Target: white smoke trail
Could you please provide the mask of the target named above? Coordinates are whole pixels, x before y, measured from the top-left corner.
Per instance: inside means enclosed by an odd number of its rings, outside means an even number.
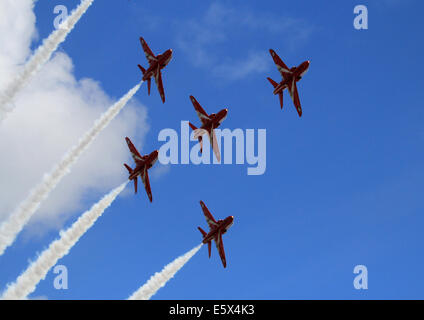
[[[199,250],[202,247],[203,243],[202,243],[185,254],[179,257],[172,262],[165,266],[161,272],[155,274],[141,287],[128,298],[128,300],[148,300],[161,288],[185,265]]]
[[[50,269],[56,264],[59,259],[68,254],[70,250],[78,241],[90,228],[123,190],[128,182],[128,181],[113,190],[79,217],[77,221],[65,231],[60,231],[60,238],[52,242],[47,249],[42,252],[38,257],[17,279],[14,283],[8,286],[0,299],[7,300],[17,300],[26,299],[28,295],[34,291],[38,283],[44,279]]]
[[[4,253],[5,249],[12,244],[18,234],[47,197],[65,175],[69,173],[72,166],[98,135],[115,117],[119,112],[139,89],[142,83],[139,83],[117,102],[113,105],[95,121],[93,126],[79,141],[79,142],[68,151],[59,163],[47,174],[45,174],[41,182],[31,191],[29,195],[15,210],[6,221],[0,225],[0,256]]]
[[[14,105],[12,102],[16,95],[40,69],[50,58],[53,53],[58,47],[63,42],[79,20],[92,4],[94,0],[83,0],[80,4],[59,27],[59,28],[52,32],[48,38],[46,38],[25,65],[22,70],[11,82],[0,96],[0,123],[5,119],[6,115],[14,109]]]

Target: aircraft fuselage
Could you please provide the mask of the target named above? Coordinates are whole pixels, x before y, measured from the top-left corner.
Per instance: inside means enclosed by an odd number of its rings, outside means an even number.
[[[153,76],[155,76],[158,69],[160,70],[164,68],[169,63],[172,58],[172,49],[168,49],[168,50],[164,52],[164,53],[157,56],[157,61],[154,61],[149,67],[146,71],[143,76],[143,81],[147,80]]]
[[[296,67],[293,67],[289,70],[293,73],[289,75],[288,75],[286,79],[283,79],[279,84],[274,90],[274,95],[278,94],[288,87],[288,84],[292,82],[294,77],[296,82],[298,82],[308,70],[310,65],[310,61],[305,61],[300,64],[300,65]]]
[[[201,126],[201,129],[203,129],[207,130],[212,128],[218,128],[220,124],[224,121],[227,116],[228,112],[228,109],[221,109],[217,114],[213,113],[209,115],[210,118],[211,119]]]
[[[158,151],[156,150],[151,153],[151,154],[143,156],[142,157],[143,161],[136,162],[136,166],[132,172],[129,176],[129,180],[131,180],[135,179],[140,175],[141,175],[145,168],[145,166],[147,170],[151,168],[157,160],[158,158]]]
[[[217,226],[211,229],[209,233],[205,236],[202,242],[206,244],[207,243],[215,238],[215,237],[219,232],[222,234],[226,233],[227,231],[232,225],[234,221],[234,216],[230,216],[222,220],[218,220],[217,222]]]

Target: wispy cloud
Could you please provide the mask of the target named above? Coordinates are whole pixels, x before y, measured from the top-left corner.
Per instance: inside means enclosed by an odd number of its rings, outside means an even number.
[[[306,41],[314,29],[305,21],[301,19],[278,15],[272,12],[255,12],[251,7],[231,7],[214,1],[203,15],[184,22],[177,22],[176,27],[177,33],[176,37],[177,45],[185,54],[194,66],[209,68],[215,76],[232,80],[238,80],[255,73],[262,73],[268,70],[271,64],[267,55],[267,48],[255,48],[250,41],[254,36],[255,40],[262,35],[268,36],[270,34],[274,37],[279,37],[284,40],[285,46],[290,50]],[[241,45],[240,50],[221,50],[228,48],[234,40]],[[242,48],[244,42],[247,49]]]

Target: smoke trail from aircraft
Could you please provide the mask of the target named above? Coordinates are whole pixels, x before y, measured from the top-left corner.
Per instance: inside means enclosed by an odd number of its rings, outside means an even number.
[[[36,261],[32,262],[28,268],[21,274],[13,284],[9,285],[1,297],[2,300],[17,300],[26,299],[28,295],[34,291],[38,283],[45,278],[49,270],[56,264],[58,260],[68,254],[70,250],[78,241],[93,225],[97,220],[123,190],[129,182],[127,181],[111,191],[95,204],[87,211],[81,215],[73,225],[66,230],[60,232],[60,238],[52,242],[47,249],[42,252],[38,257]]]
[[[72,30],[76,24],[91,5],[94,0],[83,0],[80,4],[59,27],[59,28],[52,32],[48,38],[46,38],[25,65],[22,70],[11,82],[0,96],[0,123],[5,119],[6,115],[14,109],[14,106],[12,102],[16,95],[29,81],[50,58],[53,53],[63,41],[64,42],[67,36]]]
[[[185,254],[179,257],[172,262],[165,266],[161,272],[155,274],[141,287],[128,298],[128,300],[148,300],[161,288],[185,265],[199,250],[202,247],[203,243],[202,243]]]
[[[80,139],[78,143],[69,150],[58,164],[47,174],[45,174],[41,182],[31,191],[29,195],[15,210],[6,221],[0,225],[0,256],[4,253],[5,249],[12,244],[18,234],[47,197],[50,193],[57,185],[65,175],[69,173],[72,166],[98,135],[115,117],[139,89],[142,83],[141,82],[133,88],[117,102],[113,105],[95,121],[93,127]]]

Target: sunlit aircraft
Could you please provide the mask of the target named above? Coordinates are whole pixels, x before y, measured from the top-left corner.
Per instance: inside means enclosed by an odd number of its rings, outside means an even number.
[[[161,70],[169,63],[172,58],[172,49],[169,49],[163,53],[159,55],[155,56],[145,41],[141,36],[140,41],[144,52],[149,63],[149,66],[147,70],[140,65],[138,65],[143,74],[142,81],[147,81],[148,87],[148,93],[150,96],[151,77],[154,77],[155,81],[163,103],[165,102],[165,97],[163,85],[162,78]]]
[[[269,82],[273,85],[274,89],[273,93],[279,95],[281,108],[282,110],[283,106],[283,91],[287,88],[289,92],[298,113],[300,118],[302,115],[302,110],[300,102],[296,83],[299,81],[308,70],[310,65],[310,61],[306,61],[302,63],[296,67],[288,68],[274,50],[270,49],[270,53],[283,79],[280,84],[268,77]]]
[[[209,233],[206,233],[201,227],[197,227],[203,236],[203,243],[208,245],[208,249],[209,259],[211,255],[211,241],[214,240],[222,262],[225,269],[226,265],[226,260],[222,237],[232,225],[234,221],[234,217],[230,216],[222,220],[216,221],[206,206],[203,201],[199,201],[210,229]]]
[[[218,128],[225,119],[228,113],[228,109],[224,109],[220,110],[217,114],[213,113],[208,115],[205,111],[193,96],[189,96],[192,102],[196,112],[202,124],[200,128],[198,128],[189,122],[190,127],[195,131],[194,137],[198,139],[200,143],[200,150],[202,153],[202,134],[206,132],[209,135],[210,143],[214,151],[216,157],[219,162],[220,160],[220,155],[216,137],[214,129]]]
[[[129,180],[133,180],[134,182],[135,193],[137,193],[137,184],[138,180],[137,179],[139,175],[143,182],[146,191],[149,198],[150,202],[152,202],[152,194],[149,179],[148,171],[154,164],[158,158],[158,151],[156,150],[148,155],[141,156],[140,154],[134,146],[130,139],[127,137],[125,138],[133,158],[136,165],[137,166],[133,169],[126,164],[123,164],[129,172]]]

